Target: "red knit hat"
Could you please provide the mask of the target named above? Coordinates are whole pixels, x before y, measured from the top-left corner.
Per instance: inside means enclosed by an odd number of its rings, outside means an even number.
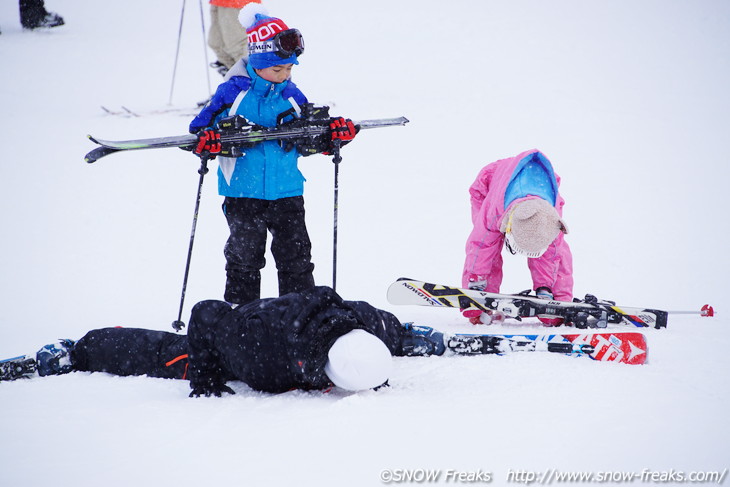
[[[289,64],[299,64],[297,58],[303,51],[303,41],[299,32],[295,29],[290,29],[283,20],[269,16],[265,8],[258,4],[249,4],[240,11],[239,20],[246,29],[248,40],[248,61],[254,69],[262,69],[278,65]],[[287,44],[294,44],[285,46],[281,39],[282,35],[286,36]]]

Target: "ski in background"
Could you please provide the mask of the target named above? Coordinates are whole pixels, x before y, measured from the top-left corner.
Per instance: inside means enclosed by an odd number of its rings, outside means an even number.
[[[169,114],[189,117],[193,117],[197,115],[201,108],[192,106],[186,107],[175,107],[171,106],[167,107],[147,110],[132,109],[121,105],[119,109],[110,108],[102,105],[101,108],[107,116],[108,115],[117,116],[127,118],[139,118],[147,116],[164,115],[169,115]]]
[[[521,294],[500,294],[441,285],[405,278],[401,278],[390,286],[387,293],[387,299],[391,304],[404,305],[417,305],[455,308],[460,309],[478,309],[485,312],[500,312],[506,317],[518,320],[543,315],[559,316],[565,319],[565,325],[572,325],[579,329],[592,328],[606,328],[609,323],[631,325],[639,328],[652,327],[659,329],[667,326],[668,312],[655,309],[617,306],[614,302],[600,300],[588,294],[583,301],[566,302],[542,299],[529,295],[529,290]]]

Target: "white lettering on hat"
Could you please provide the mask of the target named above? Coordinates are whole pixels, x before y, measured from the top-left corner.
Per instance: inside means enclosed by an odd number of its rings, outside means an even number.
[[[273,19],[273,21],[264,24],[248,32],[248,42],[251,43],[263,41],[272,37],[279,32],[287,30],[287,28],[280,19]]]
[[[265,41],[263,42],[249,42],[248,46],[249,54],[257,54],[278,51],[274,45],[273,41]]]

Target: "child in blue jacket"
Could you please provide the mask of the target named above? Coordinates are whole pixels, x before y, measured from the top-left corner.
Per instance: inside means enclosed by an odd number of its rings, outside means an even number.
[[[356,129],[351,120],[332,119],[331,133],[314,140],[310,139],[297,142],[264,141],[243,149],[242,157],[219,157],[218,182],[219,192],[224,198],[223,208],[230,230],[230,236],[225,246],[227,280],[224,298],[229,303],[240,305],[260,298],[260,270],[266,265],[264,257],[268,232],[272,234],[271,250],[277,266],[280,295],[304,290],[314,286],[311,244],[306,227],[303,194],[304,178],[297,165],[298,156],[330,151],[335,138],[347,142],[356,136]],[[299,119],[307,98],[290,79],[291,71],[305,47],[299,30],[291,29],[280,19],[263,15],[261,5],[251,4],[241,11],[241,24],[247,27],[249,55],[232,68],[230,79],[219,86],[211,100],[190,125],[190,132],[198,134],[199,143],[195,151],[199,155],[204,152],[214,155],[220,152],[219,134],[212,130],[221,119],[236,115],[242,116],[251,123],[267,127],[282,125]]]

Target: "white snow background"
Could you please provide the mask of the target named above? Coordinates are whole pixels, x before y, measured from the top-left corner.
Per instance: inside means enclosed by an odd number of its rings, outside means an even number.
[[[340,173],[338,292],[347,299],[364,299],[399,316],[451,332],[472,330],[455,310],[390,305],[385,298],[387,286],[401,275],[458,286],[470,220],[467,188],[483,164],[533,148],[543,150],[561,176],[575,267],[575,295],[591,293],[623,305],[687,311],[714,304],[718,317],[672,315],[667,330],[647,329],[651,364],[627,366],[543,353],[497,356],[396,359],[390,388],[375,392],[261,394],[234,382],[235,397],[188,399],[188,382],[82,373],[0,384],[0,486],[380,485],[384,468],[491,473],[492,486],[515,480],[514,471],[722,471],[730,466],[728,298],[728,139],[730,135],[730,2],[720,0],[574,0],[338,2],[268,0],[268,10],[303,32],[307,46],[293,79],[312,101],[331,105],[332,113],[356,119],[408,116],[408,126],[365,131],[344,150]],[[168,107],[182,2],[169,0],[108,2],[47,0],[47,8],[65,17],[65,27],[27,33],[19,27],[17,1],[0,3],[0,141],[0,358],[33,352],[57,338],[78,338],[92,328],[121,325],[167,330],[177,314],[198,178],[196,157],[175,149],[114,154],[89,166],[82,158],[94,146],[85,135],[117,140],[184,134],[192,116],[150,113]],[[213,171],[206,177],[183,320],[197,300],[222,297],[225,276],[222,250],[227,234]],[[307,180],[305,198],[318,284],[332,283],[333,163],[323,155],[300,160]],[[208,96],[199,2],[186,5],[172,106],[185,109]],[[531,286],[524,258],[506,257],[504,292],[517,292]],[[264,272],[264,296],[276,295],[273,258]],[[514,324],[480,330],[549,332],[536,324]],[[117,111],[124,105],[143,117],[105,115],[102,105]],[[209,69],[213,90],[221,78]]]

